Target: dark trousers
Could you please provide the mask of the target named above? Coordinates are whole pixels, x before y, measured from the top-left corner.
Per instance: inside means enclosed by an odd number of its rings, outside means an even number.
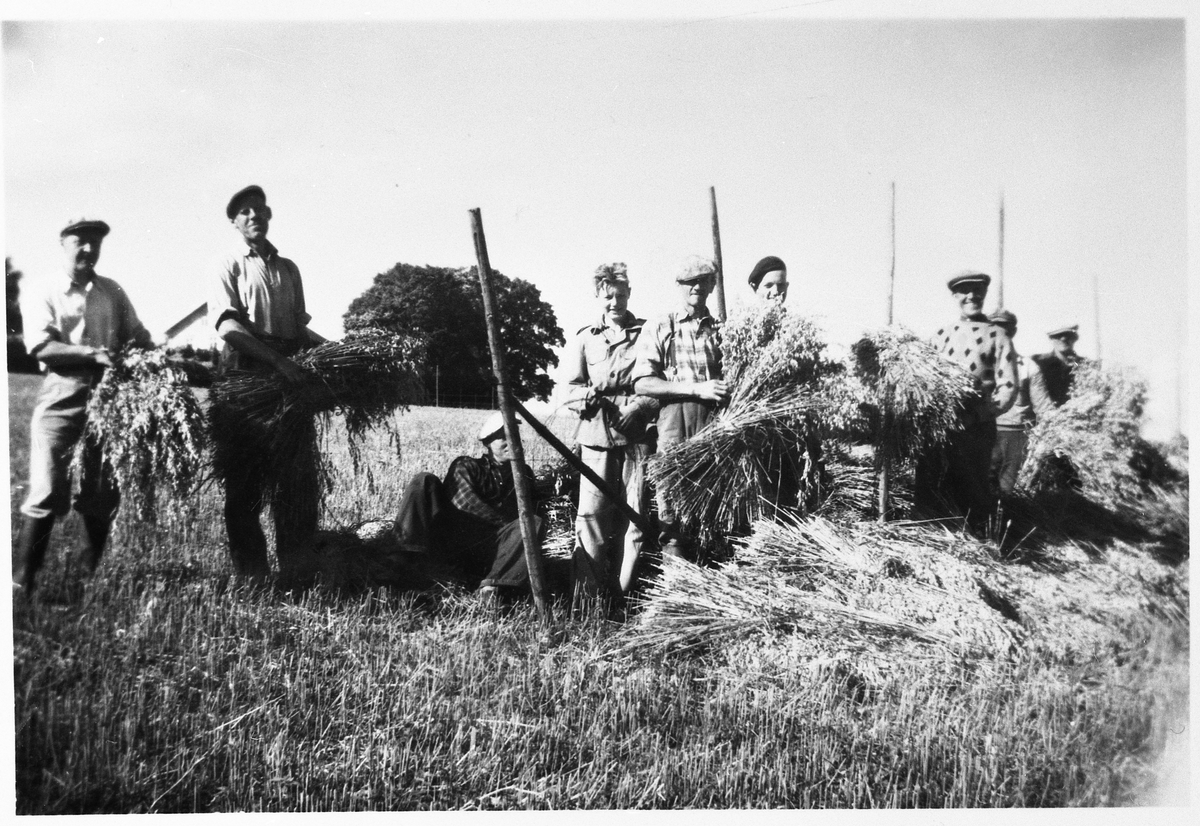
[[[1023,429],[997,429],[995,448],[992,457],[992,474],[999,492],[1003,497],[1011,494],[1016,485],[1020,469],[1025,459],[1029,440],[1028,432]]]
[[[436,579],[456,581],[471,588],[493,586],[528,588],[529,579],[519,519],[497,526],[471,516],[453,507],[439,478],[429,473],[417,473],[407,485],[394,524],[394,530],[402,547],[407,551],[426,555],[425,567],[430,576]],[[535,525],[540,543],[544,522],[535,516]]]
[[[916,468],[914,497],[917,508],[928,515],[945,513],[947,504],[955,514],[965,516],[970,527],[978,529],[983,527],[995,512],[996,498],[992,491],[990,477],[992,455],[996,442],[996,428],[993,420],[971,423],[954,434],[942,449],[929,452],[918,463]]]

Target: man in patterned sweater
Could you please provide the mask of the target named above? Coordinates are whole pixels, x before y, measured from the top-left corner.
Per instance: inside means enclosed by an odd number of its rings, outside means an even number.
[[[994,514],[996,499],[991,489],[989,476],[992,453],[996,442],[996,418],[1012,407],[1017,397],[1017,368],[1016,355],[1005,329],[990,322],[981,310],[991,280],[987,274],[967,271],[950,279],[947,285],[961,313],[958,321],[938,331],[934,343],[941,355],[961,365],[975,378],[977,394],[960,412],[961,429],[952,436],[944,451],[926,456],[917,466],[915,499],[918,509],[935,512],[941,501],[951,505],[966,518],[968,528],[978,535],[984,532],[989,518]]]

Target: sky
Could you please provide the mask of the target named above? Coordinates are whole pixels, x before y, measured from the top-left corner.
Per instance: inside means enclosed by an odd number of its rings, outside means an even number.
[[[3,28],[4,252],[29,281],[62,271],[58,232],[72,216],[100,216],[112,226],[97,270],[124,285],[147,326],[157,335],[203,301],[217,259],[240,242],[223,211],[230,194],[251,182],[264,186],[274,213],[269,237],[302,270],[314,330],[336,339],[348,304],[395,262],[456,267],[475,264],[468,210],[481,208],[492,268],[533,282],[555,310],[568,340],[597,314],[589,280],[597,264],[622,260],[629,266],[633,311],[650,318],[675,308],[673,275],[681,258],[713,252],[709,187],[716,189],[729,305],[751,300],[745,278],[759,257],[776,254],[789,264],[791,309],[817,317],[841,346],[886,323],[893,181],[896,189],[895,319],[925,336],[957,316],[945,280],[967,267],[998,275],[1000,201],[1005,207],[1004,304],[1019,316],[1018,351],[1047,351],[1046,330],[1078,322],[1081,353],[1135,369],[1150,385],[1146,434],[1162,439],[1187,426],[1185,349],[1188,314],[1188,228],[1184,5],[1007,4],[1001,17],[982,18],[965,3],[700,3],[687,16],[676,7],[620,5],[590,17],[582,5],[521,4],[491,18],[469,5],[400,7],[347,1],[334,12],[309,6],[174,4],[173,19],[147,19],[144,4],[90,4],[88,21],[71,15],[79,4],[10,5]],[[1081,8],[1117,16],[1079,18]]]

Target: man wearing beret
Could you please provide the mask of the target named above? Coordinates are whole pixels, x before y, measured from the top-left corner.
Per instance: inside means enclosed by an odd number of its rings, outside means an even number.
[[[24,518],[14,552],[14,583],[27,595],[33,592],[36,576],[45,559],[54,522],[69,511],[71,482],[68,472],[74,450],[85,429],[87,400],[117,350],[128,345],[152,347],[151,337],[140,322],[127,295],[116,282],[95,272],[103,240],[111,229],[104,221],[84,218],[71,222],[59,232],[66,268],[24,307],[26,349],[45,367],[46,375],[32,416],[29,491],[21,510]],[[83,449],[79,491],[73,506],[83,517],[86,538],[79,554],[86,567],[93,572],[100,562],[119,502],[119,493],[98,445],[86,444]]]
[[[658,449],[663,451],[694,436],[712,419],[718,407],[729,395],[723,377],[718,323],[707,309],[707,298],[715,286],[716,266],[712,260],[694,255],[683,263],[676,276],[683,304],[681,309],[657,320],[638,340],[635,365],[631,377],[636,393],[657,399],[661,404],[658,420]],[[664,555],[684,556],[687,543],[677,530],[677,518],[671,505],[659,493],[658,506],[662,530],[660,541]]]
[[[761,259],[752,270],[748,278],[748,282],[758,297],[765,300],[776,301],[782,303],[786,300],[788,285],[786,266],[782,260],[774,256],[768,256]]]
[[[324,340],[309,330],[302,279],[295,263],[281,256],[267,237],[272,212],[262,188],[253,184],[236,192],[227,203],[226,215],[240,236],[235,251],[221,259],[209,288],[208,314],[225,344],[220,369],[276,372],[289,382],[302,378],[303,370],[290,358],[300,350]],[[311,550],[316,529],[319,492],[316,468],[312,472],[281,480],[272,510],[276,529],[276,553],[282,574],[304,576],[313,561]],[[264,495],[265,480],[254,478],[227,479],[224,513],[231,559],[237,574],[259,582],[270,575],[265,538],[259,521]]]
[[[513,462],[501,414],[495,411],[486,419],[477,436],[486,450],[481,457],[460,456],[452,461],[443,480],[428,472],[417,473],[407,485],[394,525],[394,532],[403,550],[419,563],[431,580],[455,582],[479,591],[480,596],[489,599],[529,588],[529,578],[516,498]],[[540,539],[544,521],[533,517]],[[526,466],[523,470],[532,483],[533,475]]]
[[[996,439],[996,418],[1011,408],[1017,397],[1017,366],[1015,353],[1004,329],[989,322],[982,309],[991,277],[982,273],[967,271],[949,279],[948,287],[959,311],[958,321],[938,331],[934,344],[942,356],[960,365],[974,377],[978,395],[960,413],[961,429],[952,435],[942,455],[926,455],[916,469],[916,505],[923,510],[936,510],[939,498],[947,499],[967,520],[967,527],[979,536],[985,532],[988,520],[994,514],[996,501],[990,486],[990,466]]]
[[[1002,498],[1012,493],[1027,452],[1029,431],[1037,421],[1030,394],[1032,376],[1038,372],[1036,363],[1017,354],[1014,345],[1013,350],[1017,360],[1017,395],[1012,407],[996,418],[997,437],[992,459],[992,472]],[[1017,329],[1017,317],[1007,310],[998,310],[989,317],[990,322],[1003,329],[1011,342],[1015,340]]]
[[[1083,360],[1074,350],[1078,337],[1078,324],[1057,328],[1048,333],[1052,346],[1051,352],[1032,356],[1039,369],[1040,374],[1030,386],[1034,405],[1039,415],[1043,415],[1051,410],[1064,404],[1070,396],[1071,386],[1076,366]]]
[[[638,513],[644,513],[646,461],[653,450],[653,430],[649,428],[659,408],[658,400],[634,394],[632,376],[635,363],[635,347],[646,321],[627,310],[630,291],[626,265],[620,262],[598,266],[591,281],[600,313],[595,321],[579,329],[565,371],[569,390],[568,401],[581,417],[574,437],[582,460]],[[618,610],[635,581],[635,569],[645,541],[641,529],[622,515],[617,506],[587,479],[581,477],[576,523],[573,574],[576,599],[587,604],[601,597]]]

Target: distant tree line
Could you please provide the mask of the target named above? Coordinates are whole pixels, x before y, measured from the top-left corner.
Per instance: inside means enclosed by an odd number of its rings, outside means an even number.
[[[347,332],[370,327],[423,336],[428,343],[428,369],[423,379],[431,401],[436,393],[455,405],[490,407],[494,383],[477,268],[449,268],[398,263],[374,279],[373,285],[351,303],[343,322]],[[555,383],[546,370],[559,364],[553,348],[566,343],[552,307],[541,299],[540,291],[529,282],[493,271],[508,378],[517,399],[548,399]]]

